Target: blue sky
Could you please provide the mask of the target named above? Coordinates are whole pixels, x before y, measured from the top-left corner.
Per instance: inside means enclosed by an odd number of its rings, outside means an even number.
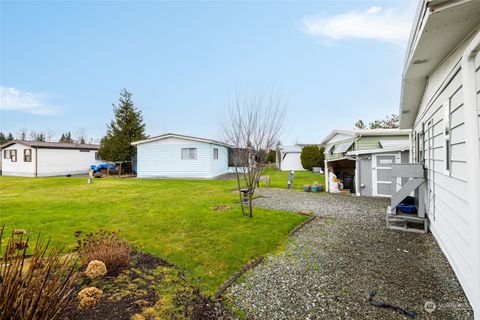
[[[116,103],[121,89],[132,91],[135,104],[143,112],[147,134],[154,135],[166,132],[175,132],[218,139],[221,119],[236,91],[251,92],[274,86],[290,101],[282,143],[317,143],[334,128],[351,128],[357,119],[372,120],[397,112],[405,48],[416,3],[411,1],[328,1],[306,2],[93,2],[2,2],[0,8],[1,47],[0,52],[0,131],[16,133],[23,128],[38,131],[50,131],[56,139],[62,132],[70,131],[75,135],[82,127],[89,138],[99,139],[105,132],[106,124],[112,117],[112,103]]]

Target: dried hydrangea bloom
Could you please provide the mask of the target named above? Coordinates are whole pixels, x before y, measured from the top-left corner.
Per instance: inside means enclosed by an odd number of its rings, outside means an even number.
[[[85,273],[88,277],[92,279],[104,276],[107,272],[107,270],[106,265],[101,261],[97,260],[94,260],[90,261],[86,269]]]
[[[79,303],[78,308],[81,309],[87,309],[91,308],[96,305],[103,295],[103,291],[95,287],[89,287],[82,289],[78,294]]]

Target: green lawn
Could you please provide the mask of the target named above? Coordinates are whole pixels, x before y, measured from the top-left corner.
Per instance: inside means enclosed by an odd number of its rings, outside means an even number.
[[[290,230],[303,221],[305,217],[290,213],[255,208],[253,219],[242,216],[239,206],[233,203],[238,200],[238,194],[230,192],[236,186],[234,181],[153,180],[131,179],[95,179],[93,185],[88,185],[85,178],[24,178],[0,177],[0,225],[5,224],[8,230],[14,228],[23,228],[35,234],[39,232],[45,237],[52,239],[54,245],[73,249],[75,242],[74,234],[78,229],[84,233],[104,229],[117,231],[139,249],[165,258],[189,271],[202,289],[211,294],[227,278],[253,257],[269,253],[282,246]],[[285,172],[271,172],[273,187],[286,187]],[[298,172],[293,186],[298,189],[306,181],[313,182],[312,173]],[[218,205],[230,205],[232,209],[225,211],[216,211],[211,208]]]
[[[294,171],[294,178],[292,188],[296,190],[302,190],[304,184],[312,184],[316,181],[325,187],[325,179],[323,174],[316,174],[309,171]],[[269,175],[271,178],[271,187],[276,188],[287,188],[289,171],[280,171],[272,168],[264,169],[263,175]]]

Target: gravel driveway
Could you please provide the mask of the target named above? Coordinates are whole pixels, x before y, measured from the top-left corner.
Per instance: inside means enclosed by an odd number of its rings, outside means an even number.
[[[258,192],[264,197],[255,200],[255,206],[296,212],[301,210],[314,212],[318,217],[296,233],[282,253],[269,257],[253,270],[247,273],[243,280],[230,288],[227,295],[234,307],[244,311],[250,319],[409,319],[399,312],[370,305],[368,299],[370,291],[377,290],[376,300],[395,305],[407,310],[416,312],[416,319],[473,319],[472,310],[450,266],[434,240],[431,234],[423,235],[387,230],[385,226],[385,212],[388,201],[383,199],[325,194],[311,194],[288,190],[273,189],[267,190],[263,189]],[[433,301],[437,308],[430,314],[425,311],[424,306],[426,301]]]

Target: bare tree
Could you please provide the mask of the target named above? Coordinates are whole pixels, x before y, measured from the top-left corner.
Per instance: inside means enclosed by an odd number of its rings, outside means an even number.
[[[54,135],[54,131],[50,129],[47,129],[46,134],[45,132],[46,141],[51,142]]]
[[[86,132],[85,128],[82,127],[77,130],[77,142],[81,144],[85,144],[87,139]]]
[[[245,213],[242,194],[244,192],[248,195],[249,217],[253,217],[252,206],[252,200],[257,186],[257,182],[267,162],[268,151],[274,149],[279,140],[283,128],[287,103],[273,88],[270,92],[263,92],[251,95],[241,95],[237,93],[234,103],[229,106],[228,116],[224,123],[222,132],[224,141],[232,146],[230,154],[231,158],[230,164],[235,168],[240,201],[243,215]]]

